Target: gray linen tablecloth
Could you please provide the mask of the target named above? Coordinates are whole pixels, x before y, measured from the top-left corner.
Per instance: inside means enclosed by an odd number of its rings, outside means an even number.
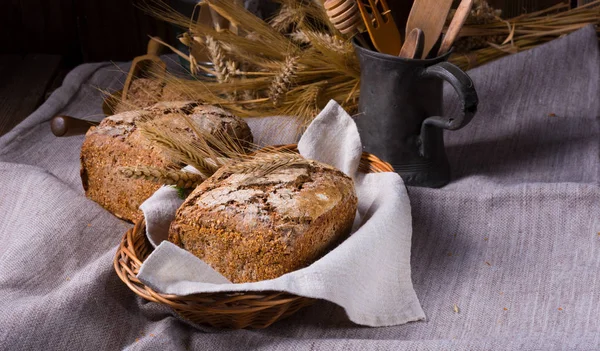
[[[79,149],[84,137],[56,138],[50,133],[48,119],[59,113],[101,120],[101,89],[119,89],[128,65],[98,64],[82,65],[68,75],[62,87],[36,112],[0,140],[0,348],[10,350],[59,350],[63,349],[218,350],[241,349],[286,350],[320,349],[337,350],[394,349],[427,350],[600,350],[600,204],[599,171],[600,62],[596,33],[589,27],[536,49],[515,55],[470,71],[480,96],[480,111],[471,124],[459,132],[447,133],[447,146],[455,181],[441,189],[409,188],[414,226],[412,254],[413,281],[428,320],[395,327],[369,328],[351,324],[340,307],[322,301],[263,331],[195,330],[173,316],[167,308],[138,299],[118,278],[112,268],[112,258],[123,233],[129,226],[85,198],[79,179]]]

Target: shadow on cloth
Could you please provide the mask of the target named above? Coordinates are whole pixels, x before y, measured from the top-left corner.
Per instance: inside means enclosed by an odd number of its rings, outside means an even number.
[[[513,135],[505,135],[493,140],[484,140],[447,146],[446,148],[452,171],[452,181],[478,175],[491,178],[495,181],[501,183],[546,182],[591,182],[595,177],[595,171],[587,168],[594,166],[593,160],[588,158],[597,156],[582,154],[581,150],[588,150],[598,147],[596,121],[590,119],[590,126],[577,129],[573,128],[574,124],[572,118],[546,117],[546,120],[536,118],[520,129],[515,131]],[[573,167],[573,160],[577,160],[581,167]]]

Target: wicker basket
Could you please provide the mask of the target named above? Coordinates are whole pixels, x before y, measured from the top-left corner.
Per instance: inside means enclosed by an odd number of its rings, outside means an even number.
[[[161,294],[144,285],[136,276],[143,262],[154,249],[145,235],[145,223],[143,219],[136,223],[134,227],[125,234],[117,251],[114,261],[114,267],[121,280],[136,294],[147,300],[167,305],[174,309],[181,317],[195,324],[206,324],[220,328],[265,328],[277,321],[293,314],[303,307],[311,304],[316,300],[281,292],[219,293],[207,293],[182,296]],[[359,169],[362,173],[392,172],[393,168],[387,163],[368,153],[363,153]],[[277,148],[296,150],[296,145],[286,145]]]

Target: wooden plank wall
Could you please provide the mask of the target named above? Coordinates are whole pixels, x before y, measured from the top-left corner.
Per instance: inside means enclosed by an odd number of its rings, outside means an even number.
[[[174,42],[174,32],[172,28],[146,15],[135,6],[146,0],[2,0],[0,4],[0,54],[16,54],[39,53],[61,55],[68,64],[108,60],[128,60],[145,52],[148,35],[158,35]],[[524,12],[530,12],[556,4],[561,0],[487,0],[492,6],[503,9],[503,17],[509,18]],[[583,2],[588,0],[562,0],[563,1]],[[171,4],[174,0],[162,0]]]
[[[169,37],[172,32],[170,27],[146,15],[137,6],[144,0],[5,0],[0,2],[0,54],[17,54],[36,53],[55,54],[65,57],[67,61],[74,63],[110,60],[128,60],[145,52],[149,34]]]
[[[169,37],[169,27],[146,14],[136,6],[143,1],[106,0],[100,1],[77,1],[76,12],[83,15],[78,15],[78,24],[83,57],[83,61],[94,61],[109,58],[113,60],[119,60],[130,59],[138,55],[145,53],[149,35],[157,35],[164,38]],[[105,43],[101,46],[97,43]]]
[[[49,1],[33,0],[9,0],[0,2],[0,53],[18,54],[32,52],[59,52],[64,53],[76,51],[75,39],[76,35],[75,15],[70,0],[53,0]]]
[[[60,85],[66,73],[81,62],[112,61],[125,61],[145,53],[149,35],[157,35],[175,40],[173,30],[168,26],[144,14],[135,6],[145,0],[0,0],[0,135],[7,132],[36,109],[54,89]]]
[[[495,8],[502,9],[503,13],[503,18],[510,18],[518,16],[519,14],[537,11],[542,9],[547,8],[558,3],[570,2],[570,0],[488,0],[488,3]]]

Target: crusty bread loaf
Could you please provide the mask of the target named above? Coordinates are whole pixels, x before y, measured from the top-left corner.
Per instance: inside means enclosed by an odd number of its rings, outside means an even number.
[[[117,114],[128,111],[137,110],[149,107],[161,101],[184,101],[189,99],[181,92],[170,89],[168,84],[162,80],[147,78],[137,78],[132,81],[127,94],[125,101],[119,101],[115,107],[114,114]]]
[[[250,174],[237,174],[229,175],[220,170],[196,188],[178,210],[169,232],[169,240],[200,258],[234,283],[257,281],[274,278],[309,265],[326,253],[349,234],[356,212],[357,200],[352,179],[336,169],[315,161],[309,163],[284,167],[264,176],[257,176]]]
[[[252,142],[252,135],[248,126],[242,119],[216,107],[187,102],[162,102],[143,110],[124,112],[104,119],[99,126],[91,128],[87,133],[81,151],[81,176],[86,195],[120,218],[134,222],[143,216],[138,207],[161,186],[145,179],[126,179],[119,172],[119,168],[125,166],[151,166],[163,168],[171,166],[175,166],[160,149],[151,144],[135,126],[140,120],[152,120],[155,124],[163,126],[180,135],[193,139],[193,133],[180,114],[185,113],[203,129],[212,133],[225,133],[245,141]]]

